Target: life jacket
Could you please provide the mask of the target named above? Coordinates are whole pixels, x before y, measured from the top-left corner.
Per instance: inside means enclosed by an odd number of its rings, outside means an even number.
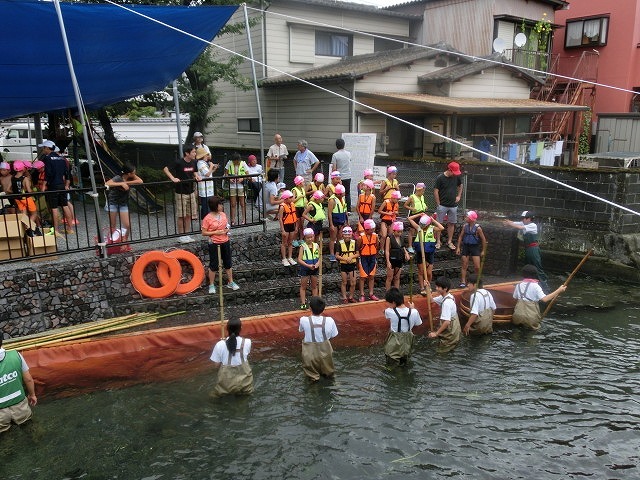
[[[413,208],[412,213],[415,214],[419,213],[426,212],[427,208],[427,205],[423,195],[419,196],[415,194],[413,194],[409,197],[413,199],[413,204],[412,202]]]
[[[361,215],[371,215],[373,208],[373,203],[376,197],[372,194],[367,195],[363,193],[359,195],[358,202],[358,213]]]
[[[304,188],[299,186],[297,186],[292,189],[292,193],[294,194],[294,205],[297,207],[305,207],[307,203],[306,193]]]
[[[472,226],[466,223],[463,227],[463,238],[462,243],[469,245],[476,245],[480,243],[480,240],[477,231],[479,227],[477,223]]]
[[[282,221],[284,225],[291,224],[295,224],[298,220],[298,218],[296,210],[296,206],[292,203],[282,203],[281,206],[283,209],[283,214]]]
[[[386,178],[384,180],[385,184],[390,188],[385,191],[384,200],[385,198],[385,200],[390,198],[391,194],[394,191],[391,189],[398,189],[398,184],[399,186],[397,179],[393,179],[393,181],[389,181],[389,180],[390,179]]]
[[[247,164],[243,161],[241,161],[240,164],[236,165],[232,162],[229,166],[226,173],[231,176],[236,176],[247,175],[249,174]],[[238,185],[243,183],[245,179],[231,178],[229,183]]]
[[[398,210],[398,203],[393,203],[389,200],[384,200],[382,208],[381,220],[390,221],[395,221]]]
[[[312,246],[313,250],[305,243],[302,246],[303,250],[303,254],[302,258],[305,263],[315,264],[318,262],[320,253],[318,244],[314,242]]]
[[[310,217],[311,217],[314,223],[322,221],[327,218],[323,207],[323,206],[315,201],[316,200],[312,200],[308,202],[308,205],[312,205],[312,208],[314,212]]]
[[[356,251],[356,242],[354,239],[350,240],[349,245],[347,245],[344,239],[338,240],[339,255],[344,256],[348,255],[349,259],[341,259],[339,263],[346,264],[354,263],[353,255]]]
[[[336,196],[335,197],[335,194],[330,197],[335,200],[334,201],[334,205],[331,213],[334,214],[341,214],[346,212],[347,210],[346,202],[344,198],[340,198]]]
[[[22,379],[22,362],[17,351],[6,351],[4,359],[0,363],[0,379],[5,379],[0,385],[0,410],[21,402],[26,396]]]
[[[377,246],[378,240],[378,236],[376,233],[372,233],[370,237],[366,233],[361,236],[360,254],[364,256],[368,256],[377,255],[378,251]]]
[[[309,189],[307,192],[307,197],[310,201],[314,192],[318,190],[323,191],[324,193],[325,187],[323,183],[322,183],[318,186],[315,181],[309,184]]]
[[[329,194],[325,195],[328,197],[330,197],[335,194],[335,185],[331,183],[329,183],[327,187],[328,191],[329,189]]]
[[[415,240],[413,245],[415,250],[422,250],[426,253],[430,253],[435,251],[435,247],[436,241],[434,234],[434,229],[433,225],[429,225],[426,229],[419,229],[416,235]]]

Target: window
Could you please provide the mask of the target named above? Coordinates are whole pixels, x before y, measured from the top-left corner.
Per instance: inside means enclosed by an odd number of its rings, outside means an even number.
[[[606,45],[609,17],[599,17],[579,20],[571,20],[567,21],[566,27],[565,48],[589,46],[601,46]]]
[[[353,37],[351,35],[334,33],[331,32],[315,31],[315,54],[318,55],[325,56],[344,57],[351,56],[353,51],[352,46]]]
[[[374,52],[386,51],[390,51],[398,49],[403,49],[406,45],[402,42],[389,39],[377,38],[377,36],[374,40]]]
[[[240,119],[239,117],[238,122],[238,132],[245,133],[260,133],[260,123],[258,118],[246,118]]]

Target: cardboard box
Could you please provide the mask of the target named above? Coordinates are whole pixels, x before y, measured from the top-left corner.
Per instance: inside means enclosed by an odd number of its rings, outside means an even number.
[[[29,255],[39,255],[52,254],[57,252],[56,236],[52,235],[41,236],[27,237],[27,246]]]
[[[16,215],[0,215],[0,240],[3,238],[15,238],[22,239],[24,234],[24,225]]]
[[[24,257],[24,253],[22,248],[18,248],[20,249],[12,249],[0,250],[0,260],[5,260],[22,258]]]

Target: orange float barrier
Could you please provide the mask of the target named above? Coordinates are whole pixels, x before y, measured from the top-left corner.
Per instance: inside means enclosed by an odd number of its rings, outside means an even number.
[[[182,276],[174,293],[181,295],[188,294],[201,287],[205,277],[205,270],[200,259],[190,251],[178,249],[172,251],[166,252],[167,256],[189,264],[193,272],[191,279],[183,283]],[[168,284],[171,280],[171,273],[166,263],[159,262],[156,273],[161,284]]]
[[[149,298],[164,298],[174,293],[179,285],[181,278],[181,266],[178,260],[161,251],[150,251],[141,255],[134,264],[131,273],[131,281],[134,288],[143,296]],[[169,275],[166,284],[159,280],[161,287],[154,287],[148,284],[144,277],[145,269],[150,265],[155,263],[161,265],[165,265],[169,272]]]

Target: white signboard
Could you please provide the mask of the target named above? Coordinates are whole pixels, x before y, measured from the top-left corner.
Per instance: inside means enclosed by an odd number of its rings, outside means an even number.
[[[345,149],[350,152],[352,161],[351,166],[352,177],[351,200],[351,205],[355,207],[357,200],[358,193],[356,187],[358,182],[363,179],[364,170],[368,168],[373,170],[375,154],[376,138],[376,133],[343,133],[342,138],[345,142]]]

